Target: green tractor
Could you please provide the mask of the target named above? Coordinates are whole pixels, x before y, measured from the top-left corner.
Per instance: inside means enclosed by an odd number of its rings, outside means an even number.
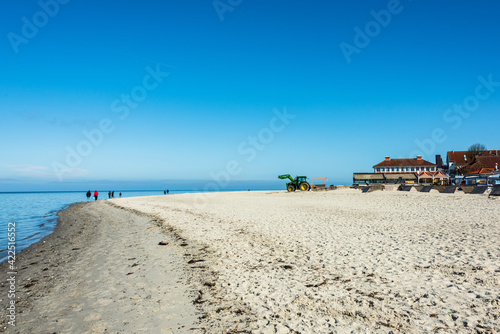
[[[311,188],[306,176],[298,176],[294,179],[288,174],[284,174],[286,175],[279,175],[278,178],[281,179],[288,179],[292,182],[287,183],[287,188],[288,192],[293,192],[298,189],[302,191],[309,191]]]

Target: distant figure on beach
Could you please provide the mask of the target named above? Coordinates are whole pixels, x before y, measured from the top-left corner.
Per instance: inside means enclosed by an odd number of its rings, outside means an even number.
[[[109,191],[108,194],[108,198],[111,198],[111,191]]]
[[[114,197],[114,191],[112,191],[111,196],[113,199]]]
[[[95,190],[94,195],[95,201],[97,201],[99,193],[98,194],[97,190]]]
[[[87,199],[87,203],[89,201],[92,195],[91,196],[91,191],[89,190],[86,194]]]
[[[164,191],[164,195],[166,195],[167,191],[165,189]]]
[[[166,193],[169,194],[169,190],[167,188]]]
[[[120,199],[122,197],[122,193],[120,191],[119,195]]]

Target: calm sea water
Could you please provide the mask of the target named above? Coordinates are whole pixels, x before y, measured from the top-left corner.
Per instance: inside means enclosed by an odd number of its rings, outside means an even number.
[[[43,238],[52,233],[57,223],[58,218],[57,213],[74,203],[87,201],[86,192],[29,192],[25,193],[0,193],[0,262],[7,260],[8,235],[9,223],[15,223],[15,231],[16,253],[39,241]],[[163,191],[122,191],[122,197],[150,196],[163,195]],[[99,191],[99,199],[104,199],[108,198],[108,191]],[[170,190],[170,195],[195,191],[175,191]],[[115,198],[118,198],[119,192],[115,192]]]

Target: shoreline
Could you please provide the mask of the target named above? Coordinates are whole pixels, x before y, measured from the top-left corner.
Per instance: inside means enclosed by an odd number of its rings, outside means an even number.
[[[57,263],[61,265],[71,261],[76,257],[76,253],[62,251],[66,248],[68,242],[75,242],[80,245],[88,238],[88,234],[83,235],[82,243],[79,239],[73,241],[70,235],[77,235],[77,228],[63,220],[64,212],[74,206],[81,203],[74,203],[69,205],[65,208],[57,212],[57,223],[51,233],[46,236],[39,241],[23,249],[15,255],[16,279],[16,304],[17,316],[22,315],[23,311],[31,309],[34,303],[45,291],[49,291],[54,286],[55,282],[51,281],[57,274],[57,268],[50,268],[52,260],[45,254],[48,252],[56,252],[54,257],[58,258]],[[6,279],[10,271],[8,262],[5,260],[0,265],[0,286],[2,290],[1,299],[2,304],[7,304],[10,300],[5,292],[7,288]],[[36,283],[40,283],[38,295],[30,290],[29,286],[34,279]],[[0,328],[5,329],[15,329],[7,326],[7,319],[3,318],[0,323]],[[37,273],[46,272],[46,275],[42,276],[42,281]],[[42,260],[42,265],[38,264],[40,260]]]
[[[71,332],[73,322],[87,331],[131,331],[152,327],[158,332],[175,333],[209,333],[232,332],[281,333],[293,331],[327,333],[415,333],[436,331],[470,333],[500,331],[500,321],[495,316],[500,310],[500,248],[500,202],[482,195],[426,193],[378,192],[363,194],[358,190],[344,190],[290,194],[283,191],[223,192],[127,198],[76,204],[61,212],[60,222],[53,233],[40,242],[18,254],[21,270],[18,276],[20,302],[18,320],[25,322],[9,332]],[[141,314],[150,315],[146,323],[125,320],[123,315]],[[177,296],[167,298],[172,305],[150,302],[158,296],[164,296],[175,289]],[[5,271],[2,263],[0,277],[5,292]],[[166,317],[178,323],[167,325],[159,323]],[[159,246],[158,241],[166,241],[169,245]]]
[[[70,200],[61,199],[41,210],[37,207],[37,212],[32,214],[39,217],[37,224],[52,227],[49,229],[44,229],[38,230],[32,226],[33,231],[29,235],[24,235],[24,239],[17,238],[18,241],[16,247],[20,252],[34,244],[40,242],[54,232],[59,221],[58,214],[66,209],[73,204],[78,203],[86,203],[90,201],[86,200],[84,191],[24,191],[20,192],[0,192],[0,194],[15,195],[31,194],[42,195],[58,195],[62,194],[79,195],[77,196],[71,196]],[[163,190],[121,190],[124,194],[123,198],[139,197],[146,196],[163,196]],[[189,193],[197,193],[202,191],[194,190],[170,190],[170,196],[178,194]],[[11,217],[12,221],[16,221],[16,223],[25,223],[27,217]],[[99,200],[109,200],[107,192],[101,191]],[[0,250],[5,256],[0,264],[7,260],[7,249]],[[32,237],[39,241],[33,242]],[[7,223],[5,223],[5,230],[7,230]],[[116,195],[114,199],[120,198]],[[95,202],[92,197],[91,202]],[[243,190],[233,190],[236,191],[245,191]]]
[[[188,274],[183,265],[182,250],[175,238],[144,214],[116,208],[107,201],[72,203],[68,208],[59,212],[60,217],[54,232],[16,255],[16,327],[8,325],[8,318],[2,317],[0,328],[10,333],[45,333],[100,332],[105,328],[112,330],[140,331],[146,328],[160,332],[178,332],[181,327],[196,329],[198,311],[193,307]],[[8,305],[7,261],[0,264],[1,304]],[[159,312],[173,307],[181,311],[167,319],[139,319],[140,314]],[[125,315],[122,311],[133,306],[142,311],[135,315]],[[158,245],[161,240],[169,243],[166,247]],[[126,235],[135,231],[136,237]],[[147,287],[154,283],[156,290]],[[170,303],[166,301],[167,297],[172,299]],[[155,270],[145,270],[152,266]],[[116,323],[119,318],[124,323]],[[123,288],[119,292],[117,286]],[[135,241],[137,248],[132,246]],[[156,252],[156,256],[149,255]]]

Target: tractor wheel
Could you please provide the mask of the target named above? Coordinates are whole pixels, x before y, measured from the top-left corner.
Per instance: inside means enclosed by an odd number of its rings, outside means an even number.
[[[304,181],[300,183],[299,188],[302,191],[308,191],[312,188],[311,187],[309,183]]]
[[[288,185],[287,187],[287,191],[290,192],[294,192],[296,189],[294,185]]]

